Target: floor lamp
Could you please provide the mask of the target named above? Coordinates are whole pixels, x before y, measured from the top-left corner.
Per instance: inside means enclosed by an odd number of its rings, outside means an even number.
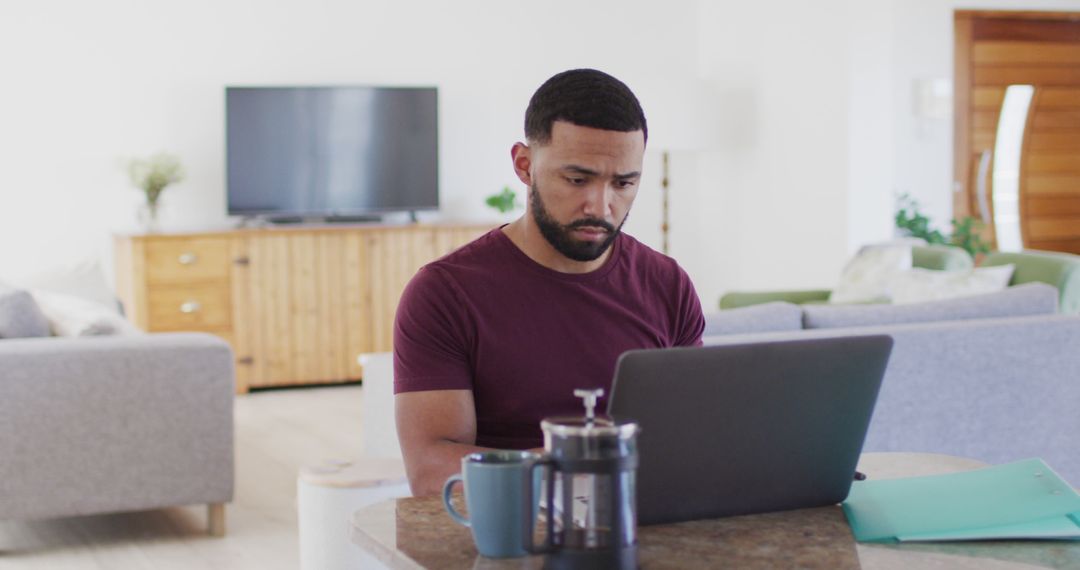
[[[671,144],[661,147],[661,177],[660,181],[661,199],[661,252],[670,256],[670,231],[672,227],[671,204],[672,186],[671,182],[672,164],[685,166],[685,160],[680,163],[680,158],[685,159],[693,153],[709,148],[710,144],[701,137],[689,137],[681,140],[681,144]],[[687,189],[691,188],[695,184],[685,184],[680,188]],[[652,143],[652,133],[650,129],[650,143]],[[676,188],[676,196],[678,196],[678,188]]]
[[[671,208],[671,175],[672,153],[676,153],[674,162],[678,162],[678,153],[704,150],[713,145],[719,130],[716,124],[716,96],[709,84],[703,81],[680,78],[648,83],[639,89],[639,97],[646,112],[649,124],[649,147],[661,150],[661,251],[666,255],[670,254]]]

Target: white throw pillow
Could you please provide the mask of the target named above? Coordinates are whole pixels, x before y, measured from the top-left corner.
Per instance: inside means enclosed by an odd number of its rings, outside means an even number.
[[[35,290],[31,292],[49,323],[53,335],[68,337],[86,336],[143,334],[141,330],[107,306],[73,296],[39,290]]]
[[[899,304],[926,302],[1002,291],[1007,288],[1016,267],[1011,264],[953,271],[944,271],[915,268],[895,276],[892,282],[893,302]]]
[[[87,258],[81,260],[57,265],[22,275],[4,276],[10,281],[25,289],[37,291],[46,291],[75,297],[100,304],[115,314],[119,313],[117,296],[109,285],[104,272],[97,259]]]
[[[888,302],[891,298],[890,284],[895,276],[912,268],[912,245],[908,243],[894,244],[870,245],[862,248],[844,269],[839,282],[830,295],[829,302],[838,304],[847,303],[859,303]]]

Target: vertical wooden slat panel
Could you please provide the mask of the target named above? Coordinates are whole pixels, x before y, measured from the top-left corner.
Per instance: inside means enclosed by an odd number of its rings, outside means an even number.
[[[328,268],[334,253],[332,236],[324,232],[312,236],[313,259],[312,280],[310,288],[313,299],[313,310],[312,315],[316,337],[312,353],[314,372],[325,382],[335,382],[343,380],[334,370],[335,363],[340,359],[329,340],[334,332],[334,322],[337,318],[332,309],[333,300],[329,297]]]
[[[252,354],[251,323],[255,314],[252,309],[253,298],[249,293],[252,291],[249,243],[245,235],[241,234],[230,238],[231,257],[233,261],[231,272],[232,306],[232,338],[235,361],[237,393],[246,393],[252,380],[253,367]],[[238,263],[237,260],[247,259],[249,264]]]
[[[273,235],[264,235],[257,238],[259,259],[257,275],[259,279],[257,301],[259,326],[255,327],[259,353],[257,369],[259,386],[273,386],[276,372],[280,368],[281,354],[279,348],[279,343],[276,339],[278,314],[277,309],[279,291],[283,285],[279,280],[276,270],[275,242]]]
[[[318,375],[313,366],[313,353],[318,349],[316,344],[318,323],[313,320],[314,304],[317,300],[312,287],[314,280],[314,247],[312,243],[312,235],[308,233],[297,233],[287,236],[289,248],[289,276],[291,287],[289,298],[290,313],[289,317],[292,340],[291,353],[293,376],[309,381]]]
[[[435,259],[443,256],[453,250],[453,245],[455,237],[451,231],[441,230],[433,231],[433,238],[435,242]]]
[[[264,337],[265,318],[263,312],[264,276],[263,272],[264,260],[263,250],[264,240],[256,236],[246,237],[249,267],[248,272],[249,277],[248,286],[244,294],[248,297],[247,306],[250,312],[249,318],[248,334],[250,355],[252,359],[248,381],[249,387],[263,385],[266,371]]]
[[[388,275],[389,279],[386,285],[385,295],[382,301],[381,311],[383,332],[383,345],[386,350],[392,350],[393,343],[391,334],[397,306],[406,281],[403,276],[407,273],[410,265],[412,245],[410,241],[411,235],[396,229],[393,233],[393,269]]]
[[[392,328],[397,305],[404,287],[407,282],[406,274],[410,278],[409,268],[412,261],[413,253],[412,232],[403,232],[399,230],[392,230],[389,237],[391,245],[389,249],[390,260],[390,269],[386,274],[384,285],[383,295],[379,302],[378,315],[379,313],[380,350],[392,350]]]
[[[273,277],[267,300],[270,304],[268,312],[273,315],[272,325],[268,329],[270,333],[268,345],[269,380],[271,385],[278,385],[286,383],[297,376],[293,371],[292,348],[292,337],[289,320],[292,309],[290,305],[292,284],[290,280],[288,237],[280,235],[268,237],[270,268]]]
[[[377,334],[378,328],[376,309],[378,302],[382,295],[384,277],[386,269],[383,259],[385,248],[383,236],[383,232],[372,232],[365,239],[368,254],[367,267],[368,273],[365,278],[369,285],[369,293],[370,297],[369,310],[366,316],[368,324],[369,339],[372,352],[379,352],[380,342]]]
[[[343,380],[346,376],[340,368],[343,363],[344,356],[340,350],[337,340],[339,333],[340,311],[332,310],[344,300],[336,294],[338,290],[335,269],[340,263],[338,242],[341,237],[327,232],[323,232],[316,236],[316,285],[321,338],[316,350],[319,375],[324,378],[335,381]]]
[[[273,342],[276,317],[274,301],[279,283],[274,269],[273,240],[272,235],[264,235],[257,238],[259,259],[258,264],[258,273],[259,283],[256,289],[261,293],[258,297],[257,309],[259,316],[259,324],[257,333],[259,354],[257,361],[258,381],[260,386],[273,386],[273,372],[275,368],[274,359],[280,357],[276,352],[276,347]]]
[[[372,261],[369,257],[371,249],[369,246],[372,232],[352,232],[346,236],[344,250],[344,270],[343,279],[346,302],[345,304],[344,335],[346,342],[348,373],[349,378],[362,378],[362,369],[356,359],[359,354],[373,352],[371,315],[372,297]]]

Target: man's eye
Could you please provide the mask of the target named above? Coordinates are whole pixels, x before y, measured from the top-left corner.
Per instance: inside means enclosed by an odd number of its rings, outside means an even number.
[[[636,185],[636,181],[624,180],[618,182],[618,188],[625,189],[630,188]]]
[[[576,177],[568,177],[567,180],[572,184],[576,185],[580,185],[585,183],[585,179],[584,178]]]

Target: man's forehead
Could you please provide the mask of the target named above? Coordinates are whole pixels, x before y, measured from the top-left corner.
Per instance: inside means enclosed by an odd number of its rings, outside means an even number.
[[[546,144],[539,145],[540,151],[555,163],[557,168],[573,166],[596,170],[609,170],[613,168],[621,173],[639,170],[644,152],[644,137],[642,131],[623,132],[585,127],[563,122],[556,122],[552,130],[552,139]]]
[[[645,146],[644,132],[640,129],[633,131],[618,131],[580,125],[562,120],[557,120],[552,124],[551,143],[560,139],[583,140],[596,140],[605,139],[626,141],[626,144],[640,143],[641,148]]]

